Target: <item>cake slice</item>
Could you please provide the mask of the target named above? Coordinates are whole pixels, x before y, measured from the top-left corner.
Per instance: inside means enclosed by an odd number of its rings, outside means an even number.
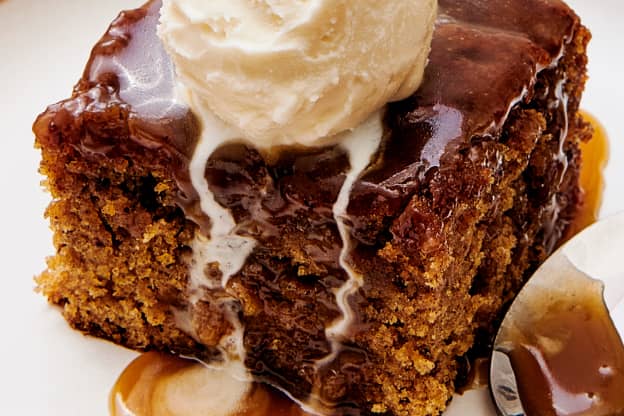
[[[202,242],[210,240],[211,223],[200,207],[198,190],[193,187],[189,167],[203,126],[189,108],[175,98],[175,71],[156,34],[161,2],[153,0],[140,9],[122,12],[96,46],[71,98],[51,106],[34,122],[35,141],[42,152],[41,170],[53,199],[46,213],[51,222],[57,251],[37,280],[39,288],[75,328],[137,350],[157,350],[195,356],[206,361],[225,360],[223,342],[239,335],[239,357],[255,379],[272,384],[326,414],[420,416],[442,413],[466,369],[467,353],[486,350],[501,313],[533,270],[552,252],[575,216],[582,197],[578,182],[581,157],[578,144],[592,133],[577,111],[587,73],[585,49],[590,36],[573,11],[560,0],[440,0],[440,12],[423,84],[413,96],[385,108],[383,141],[371,164],[355,182],[346,208],[350,245],[345,262],[362,278],[357,290],[341,302],[336,293],[350,280],[340,260],[343,243],[333,211],[350,165],[342,146],[286,150],[268,155],[244,143],[225,144],[210,156],[204,175],[217,202],[233,214],[239,235],[254,240],[254,249],[223,288],[193,279]],[[349,312],[352,316],[338,343],[327,332]],[[199,265],[207,280],[219,279],[219,264]]]

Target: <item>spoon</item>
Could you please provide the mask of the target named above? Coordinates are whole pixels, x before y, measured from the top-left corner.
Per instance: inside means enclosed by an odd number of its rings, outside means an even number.
[[[570,415],[605,416],[624,415],[624,346],[606,306],[614,307],[623,295],[615,289],[621,289],[624,283],[611,276],[607,303],[603,297],[605,285],[594,272],[607,273],[599,270],[582,271],[578,264],[589,258],[593,264],[609,263],[595,259],[607,252],[605,244],[618,244],[624,257],[624,215],[619,215],[589,228],[559,250],[538,269],[519,294],[504,318],[494,344],[490,370],[490,387],[492,396],[499,413],[504,416],[559,416]]]

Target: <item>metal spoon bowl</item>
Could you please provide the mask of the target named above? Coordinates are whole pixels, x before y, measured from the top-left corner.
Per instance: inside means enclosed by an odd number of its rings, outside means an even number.
[[[624,297],[624,260],[624,213],[590,227],[561,248],[538,269],[519,294],[504,318],[495,341],[490,370],[490,388],[497,410],[504,416],[534,415],[539,413],[531,402],[543,390],[542,385],[560,389],[551,395],[553,415],[562,414],[603,414],[591,412],[593,408],[608,400],[608,396],[595,398],[592,391],[586,396],[570,393],[566,387],[557,386],[556,374],[550,374],[558,359],[549,359],[581,345],[577,325],[585,325],[584,319],[573,320],[569,328],[561,321],[561,328],[553,318],[554,308],[562,302],[566,305],[562,310],[566,313],[593,299],[597,310],[603,308],[606,324],[594,333],[599,338],[611,329],[614,335],[601,342],[611,343],[612,355],[617,364],[624,356],[624,348],[606,309],[613,311]],[[541,365],[542,373],[531,370],[537,384],[532,386],[528,368],[519,366],[516,352],[524,348],[532,368]],[[582,368],[593,355],[589,351],[589,358],[580,356],[566,367]],[[539,333],[541,324],[550,321],[547,333]],[[566,345],[567,339],[574,339],[576,345]],[[590,342],[589,346],[601,347]],[[620,379],[624,381],[624,374],[620,374]],[[567,378],[574,380],[568,373]],[[603,302],[603,291],[606,295]]]

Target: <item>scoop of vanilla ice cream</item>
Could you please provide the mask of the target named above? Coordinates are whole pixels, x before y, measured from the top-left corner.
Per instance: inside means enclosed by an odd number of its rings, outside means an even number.
[[[421,83],[429,51],[437,7],[436,0],[163,0],[159,34],[176,67],[177,75],[195,104],[215,114],[260,148],[284,145],[314,146],[323,144],[336,134],[353,128],[388,102],[405,98],[414,92]]]

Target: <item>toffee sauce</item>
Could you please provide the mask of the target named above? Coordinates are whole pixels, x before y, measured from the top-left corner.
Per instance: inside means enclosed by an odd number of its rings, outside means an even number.
[[[230,374],[219,374],[219,370],[212,369],[197,361],[155,352],[150,352],[142,355],[133,361],[122,373],[111,392],[109,405],[111,416],[310,416],[297,404],[278,391],[266,385],[227,379]],[[220,377],[219,387],[211,390],[197,384],[203,380],[215,385],[209,378]],[[231,385],[232,389],[223,386]]]
[[[582,166],[579,179],[581,188],[583,192],[583,201],[575,220],[570,225],[567,231],[565,240],[569,239],[597,221],[599,217],[599,213],[602,202],[605,185],[603,173],[609,159],[609,140],[605,129],[597,119],[589,113],[582,111],[581,114],[584,120],[590,123],[593,129],[593,136],[591,140],[580,144],[580,148],[582,156]]]
[[[508,353],[518,384],[520,399],[527,416],[611,416],[624,415],[624,347],[603,300],[602,285],[589,285],[582,291],[577,291],[574,296],[565,297],[551,303],[546,298],[541,306],[546,310],[542,318],[532,323],[529,331],[519,331],[513,335],[515,347]]]

